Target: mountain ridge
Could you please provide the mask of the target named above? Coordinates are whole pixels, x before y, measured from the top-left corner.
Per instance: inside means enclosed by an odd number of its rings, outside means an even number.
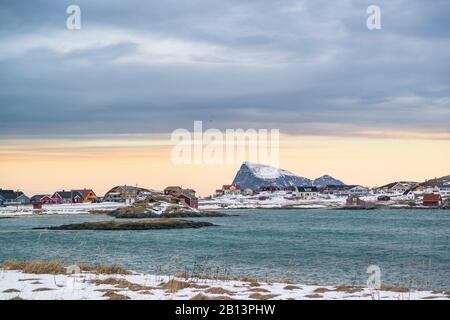
[[[299,176],[289,171],[280,168],[276,168],[272,166],[254,163],[246,161],[241,165],[232,182],[233,185],[239,184],[242,189],[250,188],[254,190],[258,190],[263,186],[287,187],[292,186],[316,186],[321,187],[327,185],[345,185],[341,180],[336,179],[329,175],[324,175],[313,180],[305,177]]]

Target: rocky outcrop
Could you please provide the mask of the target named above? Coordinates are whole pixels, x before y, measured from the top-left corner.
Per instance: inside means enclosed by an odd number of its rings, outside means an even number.
[[[50,230],[105,230],[109,231],[126,230],[141,230],[164,229],[173,229],[196,228],[214,226],[214,224],[207,222],[183,220],[171,219],[159,219],[155,220],[133,221],[109,221],[87,222],[75,224],[70,224],[58,226],[32,228],[36,230],[43,230],[41,229]]]

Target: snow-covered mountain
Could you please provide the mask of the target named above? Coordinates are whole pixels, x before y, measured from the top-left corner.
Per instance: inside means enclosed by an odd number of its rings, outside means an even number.
[[[232,183],[233,185],[240,184],[242,189],[249,188],[256,190],[263,186],[275,186],[279,187],[296,186],[308,186],[339,185],[343,185],[343,182],[327,175],[321,177],[314,180],[314,181],[304,177],[299,176],[289,171],[266,165],[252,163],[250,162],[243,162]]]
[[[312,182],[313,186],[322,187],[322,186],[333,185],[345,185],[342,181],[334,178],[328,175],[324,175],[316,179]]]
[[[306,178],[298,176],[288,171],[266,165],[257,164],[248,162],[243,162],[233,181],[233,185],[240,184],[242,189],[249,188],[256,190],[263,186],[271,185],[280,187],[293,186],[307,186],[311,185],[312,181]]]

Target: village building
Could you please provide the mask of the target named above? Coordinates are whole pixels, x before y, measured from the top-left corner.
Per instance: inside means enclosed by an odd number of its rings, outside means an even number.
[[[30,204],[30,199],[24,193],[20,191],[8,190],[0,189],[0,205],[5,205],[3,206],[12,205],[23,205]]]
[[[351,195],[363,196],[369,194],[370,192],[369,188],[367,188],[362,186],[356,185],[358,186],[354,186],[348,190],[348,194]]]
[[[356,195],[351,195],[347,198],[346,202],[346,206],[352,208],[367,208],[371,207],[370,203],[361,199]]]
[[[416,194],[410,189],[408,190],[407,190],[403,193],[402,198],[406,200],[415,200],[416,198]]]
[[[182,192],[183,189],[179,186],[169,186],[164,189],[164,195],[172,195],[174,196]]]
[[[123,186],[116,186],[111,189],[104,195],[103,200],[105,202],[130,202],[131,199],[135,199],[137,198],[142,194],[149,193],[150,195],[150,190],[143,188],[125,185],[121,185]]]
[[[406,191],[418,185],[418,183],[414,182],[401,181],[399,182],[395,182],[384,185],[375,189],[377,193],[385,193],[398,194],[402,194]]]
[[[274,185],[269,185],[265,186],[261,186],[259,189],[260,191],[265,192],[274,192],[279,191],[282,189],[278,186]]]
[[[321,192],[322,194],[339,196],[348,196],[349,194],[349,190],[354,187],[356,187],[353,185],[325,185],[321,190]]]
[[[51,196],[52,202],[52,203],[57,204],[79,203],[83,203],[83,196],[81,193],[74,191],[67,191],[63,190],[61,191],[57,191]]]
[[[243,191],[244,195],[249,196],[253,196],[254,194],[254,193],[253,189],[249,188],[247,188]]]
[[[440,194],[430,193],[425,193],[423,199],[423,206],[427,206],[438,207],[442,205],[443,203],[442,198]]]
[[[304,200],[308,199],[312,199],[317,197],[318,195],[318,188],[316,187],[297,187],[296,190],[296,196],[300,199],[304,199]]]
[[[187,188],[183,188],[179,186],[169,186],[164,189],[164,194],[170,196],[174,197],[182,201],[189,206],[193,208],[198,208],[198,199],[195,195],[196,191],[193,189]]]
[[[443,199],[444,198],[450,198],[450,184],[444,184],[446,185],[441,185],[437,187],[439,190],[439,192]]]
[[[82,195],[83,199],[82,202],[92,202],[96,200],[98,198],[92,189],[80,189],[78,190],[72,190],[72,192],[76,192]]]
[[[230,195],[237,195],[241,194],[241,188],[239,184],[235,184],[237,185],[223,185],[221,189],[217,189],[215,193],[215,196]]]
[[[198,199],[195,195],[195,194],[188,192],[183,192],[176,196],[179,200],[181,200],[182,201],[189,206],[193,208],[198,208]]]
[[[30,198],[30,202],[33,204],[39,204],[37,203],[44,204],[50,204],[52,203],[52,199],[50,195],[43,194],[41,195],[35,195]]]

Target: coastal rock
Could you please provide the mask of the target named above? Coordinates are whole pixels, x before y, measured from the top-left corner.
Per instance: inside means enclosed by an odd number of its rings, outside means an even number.
[[[32,228],[35,230],[104,230],[112,231],[123,230],[141,230],[164,229],[173,229],[196,228],[214,226],[214,224],[208,222],[170,219],[158,219],[156,220],[130,221],[108,221],[86,222],[75,224],[70,224],[58,226],[42,227]]]

